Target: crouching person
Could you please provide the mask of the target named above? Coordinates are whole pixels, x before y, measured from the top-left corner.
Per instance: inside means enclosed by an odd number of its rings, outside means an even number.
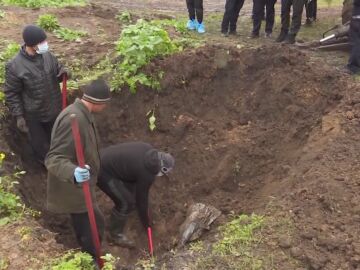
[[[174,159],[170,154],[158,151],[149,144],[141,142],[131,142],[114,145],[104,149],[101,152],[101,169],[98,181],[99,188],[107,194],[115,204],[111,214],[109,225],[110,235],[110,242],[120,246],[130,248],[134,247],[134,242],[128,239],[123,233],[126,223],[128,215],[131,211],[136,206],[141,221],[145,229],[151,227],[151,222],[148,213],[148,197],[150,188],[156,177],[157,176],[167,175],[172,169],[175,163]]]
[[[91,229],[84,196],[81,184],[88,180],[90,188],[99,235],[101,240],[104,229],[104,219],[102,214],[97,205],[95,195],[95,188],[100,167],[100,158],[98,148],[97,136],[93,114],[100,112],[105,108],[106,104],[110,99],[110,92],[109,88],[105,82],[101,80],[96,80],[86,87],[82,98],[77,100],[60,113],[55,122],[52,133],[51,145],[45,161],[45,164],[48,171],[47,190],[47,206],[49,211],[56,213],[70,215],[77,240],[83,251],[89,253],[95,258],[96,252],[92,238]],[[75,114],[78,122],[81,141],[83,146],[86,168],[82,168],[78,167],[77,159],[70,118],[71,114]]]

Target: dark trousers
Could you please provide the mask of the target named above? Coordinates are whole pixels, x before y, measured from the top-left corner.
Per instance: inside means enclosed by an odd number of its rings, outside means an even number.
[[[237,27],[237,22],[241,8],[243,7],[244,1],[245,0],[226,0],[225,9],[225,11],[221,27],[221,31],[222,33],[235,32]]]
[[[282,0],[281,7],[281,31],[287,33],[294,35],[296,35],[300,29],[301,25],[302,14],[304,5],[304,0]],[[290,25],[290,14],[291,6],[293,7],[293,12],[292,17],[291,28]],[[290,31],[289,32],[289,27],[290,27]]]
[[[316,20],[317,14],[317,0],[311,0],[310,2],[307,0],[305,0],[305,4],[306,16],[307,19],[311,19]]]
[[[203,20],[203,0],[186,0],[187,7],[189,15],[190,20],[198,19],[196,20],[201,24]]]
[[[96,258],[96,250],[93,242],[90,224],[87,211],[84,213],[70,214],[77,241],[81,248],[83,252],[87,252],[95,258]],[[103,215],[99,208],[94,206],[94,210],[96,221],[99,236],[101,241],[103,237],[105,225]]]
[[[37,159],[41,162],[43,162],[49,150],[51,137],[51,133],[55,120],[48,122],[41,122],[37,120],[31,119],[27,119],[27,121],[26,121],[29,131],[30,143],[33,149]]]
[[[265,32],[268,33],[272,33],[275,17],[275,7],[276,0],[253,0],[253,34],[254,34],[258,35],[261,27],[261,22],[265,15],[264,12],[266,6],[266,21]]]
[[[351,41],[352,48],[348,64],[347,66],[350,71],[354,73],[360,73],[360,19],[351,19],[350,26],[350,43]]]
[[[114,203],[114,207],[119,214],[123,215],[127,215],[134,209],[135,205],[135,185],[130,183],[125,183],[118,179],[115,179],[110,176],[107,176],[103,174],[103,175],[99,177],[97,185]]]

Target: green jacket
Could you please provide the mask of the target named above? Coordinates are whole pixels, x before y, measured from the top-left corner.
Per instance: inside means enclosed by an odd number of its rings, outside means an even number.
[[[81,185],[75,183],[74,176],[74,172],[77,165],[77,161],[75,147],[72,132],[70,115],[75,113],[79,126],[81,140],[84,151],[85,163],[90,166],[90,170],[91,178],[89,183],[94,206],[96,204],[95,189],[100,165],[100,161],[98,148],[97,135],[93,116],[79,99],[75,99],[77,100],[60,113],[55,122],[52,132],[51,146],[46,158],[45,163],[48,171],[47,188],[47,209],[52,212],[65,214],[72,213],[80,213],[87,212],[85,201]]]

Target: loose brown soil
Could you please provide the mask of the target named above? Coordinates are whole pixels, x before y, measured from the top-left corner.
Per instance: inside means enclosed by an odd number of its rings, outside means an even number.
[[[160,177],[151,189],[151,206],[154,223],[155,250],[159,256],[176,245],[180,224],[184,221],[187,208],[192,202],[201,202],[215,206],[224,214],[214,225],[222,223],[230,212],[241,213],[263,213],[270,202],[282,206],[276,209],[275,216],[289,215],[295,227],[290,244],[284,245],[278,232],[274,232],[275,249],[279,250],[296,260],[306,269],[357,269],[360,264],[360,233],[358,224],[360,220],[359,197],[360,182],[359,173],[360,145],[358,141],[360,112],[360,98],[357,84],[347,76],[319,61],[314,62],[309,54],[287,46],[266,45],[256,49],[237,49],[231,46],[208,46],[195,50],[191,50],[163,59],[158,59],[148,67],[147,71],[165,70],[161,93],[140,87],[137,94],[133,95],[126,89],[114,95],[109,108],[97,117],[102,146],[126,141],[143,140],[172,153],[176,159],[176,167],[169,181]],[[27,203],[45,212],[39,222],[47,229],[57,233],[57,241],[67,247],[76,247],[68,218],[55,216],[45,211],[44,204],[46,197],[46,175],[42,168],[26,161],[23,165],[28,173],[21,183],[20,192]],[[127,230],[128,235],[136,240],[137,248],[131,251],[106,245],[105,249],[120,257],[123,264],[132,264],[143,254],[147,247],[146,235],[134,213],[130,218]],[[6,125],[5,133],[9,146],[29,161],[29,150],[24,143],[25,139]],[[111,20],[106,16],[94,15],[94,8],[84,8],[97,20],[106,25],[108,40],[116,39],[118,28],[110,26]],[[157,130],[149,132],[146,114],[151,110],[155,110]],[[101,206],[107,218],[112,206],[111,202],[99,192]],[[93,54],[85,44],[77,50],[90,61]],[[289,264],[285,261],[276,263],[276,269],[289,269]],[[108,47],[95,46],[101,56],[107,52]],[[12,31],[8,31],[15,38],[19,36]],[[81,16],[75,7],[74,15]]]

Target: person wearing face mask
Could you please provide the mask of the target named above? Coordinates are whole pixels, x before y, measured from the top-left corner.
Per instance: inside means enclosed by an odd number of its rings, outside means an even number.
[[[94,114],[103,111],[110,100],[110,89],[104,80],[96,80],[86,86],[83,95],[81,99],[76,99],[74,103],[70,105],[60,113],[55,122],[53,129],[50,149],[46,157],[45,164],[48,171],[47,186],[47,209],[54,213],[70,215],[75,234],[78,242],[83,251],[88,253],[95,257],[96,253],[92,238],[91,229],[86,206],[84,194],[81,186],[86,180],[89,184],[94,211],[100,239],[101,240],[104,229],[104,221],[103,216],[96,202],[95,189],[100,167],[100,156],[98,146],[98,139]],[[86,168],[82,168],[78,166],[77,158],[71,123],[71,115],[75,113],[79,128],[80,136],[83,149]]]
[[[21,132],[28,133],[31,145],[34,151],[36,158],[39,162],[43,163],[50,144],[51,131],[55,120],[62,108],[62,102],[60,84],[65,74],[69,77],[69,72],[60,64],[55,56],[49,52],[49,48],[46,34],[44,30],[34,25],[28,25],[23,30],[23,36],[24,44],[17,55],[6,64],[5,71],[5,84],[4,91],[6,99],[6,103],[12,115],[16,120],[17,127]]]
[[[148,201],[149,191],[151,186],[155,180],[156,176],[161,176],[166,175],[173,169],[175,162],[173,156],[168,153],[159,151],[149,144],[142,142],[128,142],[110,146],[100,151],[101,163],[101,167],[98,180],[98,186],[103,192],[109,196],[114,203],[110,218],[109,226],[110,242],[116,245],[129,248],[134,247],[134,242],[128,239],[123,233],[129,213],[136,207],[141,221],[145,229],[151,227],[151,222],[148,213]]]

